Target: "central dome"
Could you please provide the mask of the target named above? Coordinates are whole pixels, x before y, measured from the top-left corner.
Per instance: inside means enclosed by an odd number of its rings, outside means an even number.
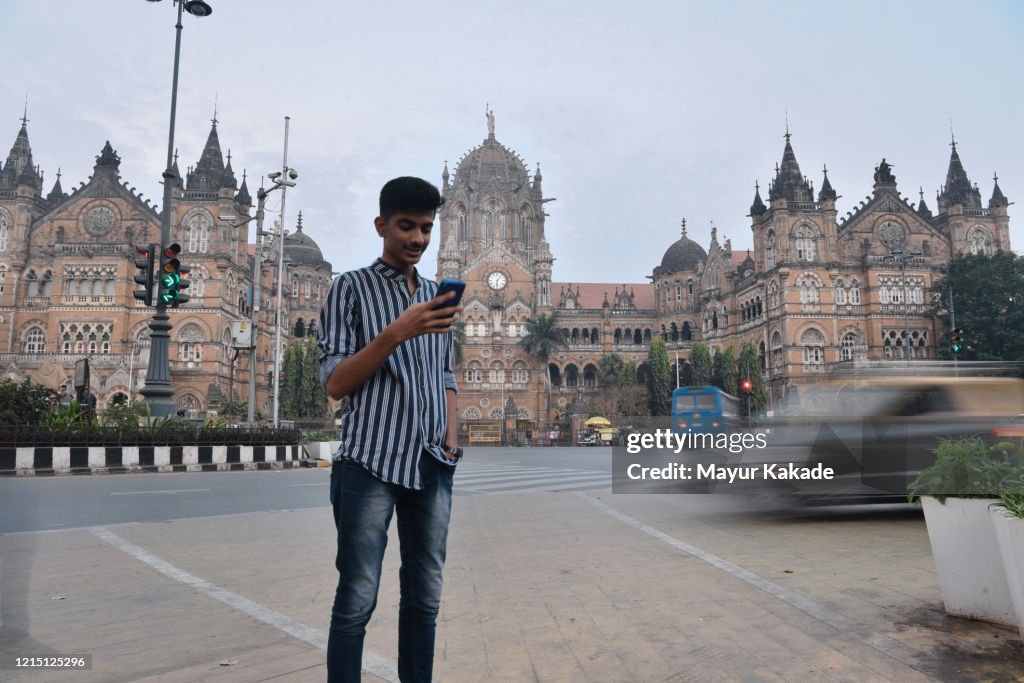
[[[469,182],[475,185],[495,178],[499,181],[518,185],[529,181],[529,175],[523,161],[517,154],[500,143],[492,137],[488,137],[483,143],[473,149],[459,162],[455,172],[455,182]]]
[[[316,267],[326,264],[321,250],[317,244],[310,236],[303,232],[302,219],[300,214],[296,232],[285,235],[284,241],[285,256],[293,263],[297,265]]]

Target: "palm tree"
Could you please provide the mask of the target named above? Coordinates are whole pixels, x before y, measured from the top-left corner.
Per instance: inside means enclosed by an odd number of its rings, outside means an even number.
[[[531,320],[526,323],[526,335],[521,342],[526,352],[536,357],[541,361],[547,389],[547,408],[545,421],[550,420],[551,408],[551,381],[548,363],[552,354],[566,345],[566,332],[559,327],[557,313],[552,313],[550,317],[543,313],[535,320]]]

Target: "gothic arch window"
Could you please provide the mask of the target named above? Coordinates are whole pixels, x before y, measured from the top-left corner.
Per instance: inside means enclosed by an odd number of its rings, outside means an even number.
[[[682,341],[691,341],[693,338],[693,332],[690,324],[688,321],[684,321],[681,328],[680,335]]]
[[[809,262],[813,262],[817,260],[817,248],[816,246],[818,234],[817,229],[807,224],[802,224],[796,230],[794,234],[796,257],[797,261]]]
[[[469,365],[465,370],[464,377],[467,384],[480,384],[483,380],[483,370],[481,364],[477,361],[471,361]]]
[[[858,335],[854,332],[848,332],[842,337],[841,344],[841,354],[840,359],[843,361],[852,361],[854,358],[855,351],[858,341]]]
[[[39,326],[32,326],[25,335],[24,353],[43,353],[45,350],[45,342],[46,338],[44,329]]]
[[[463,416],[465,420],[478,420],[481,418],[481,414],[479,410],[475,407],[471,407],[466,409]]]
[[[229,273],[226,279],[225,284],[225,294],[224,298],[226,302],[231,303],[234,299],[235,284],[233,275]]]
[[[205,294],[205,278],[201,270],[196,265],[192,265],[191,288],[191,296],[195,299],[202,299]]]
[[[761,341],[758,346],[758,355],[762,372],[767,370],[767,362],[766,347],[764,341]]]
[[[492,364],[488,372],[488,381],[492,384],[504,384],[506,380],[506,375],[504,367],[500,361],[497,361]]]
[[[709,289],[717,289],[719,286],[719,270],[717,264],[716,264],[709,268],[708,277],[707,281]]]
[[[209,249],[210,229],[210,218],[206,213],[199,211],[188,218],[186,227],[188,251],[192,253],[207,253]]]
[[[8,266],[5,264],[0,264],[0,298],[4,294],[6,275],[8,271]]]
[[[568,387],[577,387],[579,384],[579,372],[577,366],[571,363],[565,367],[565,385]]]
[[[812,274],[808,273],[801,278],[798,284],[800,291],[800,301],[802,305],[814,305],[820,303],[820,291],[819,293],[820,283]]]
[[[6,252],[8,247],[8,243],[10,224],[10,218],[6,210],[0,209],[0,252]]]
[[[990,255],[992,252],[992,241],[991,236],[988,230],[981,226],[973,226],[968,234],[967,241],[971,254],[976,255]]]
[[[850,288],[848,294],[849,303],[855,305],[860,305],[860,284],[856,279],[851,282]]]
[[[312,280],[311,276],[307,276],[305,280],[304,289],[304,293],[305,301],[309,302],[311,300],[312,286]]]
[[[769,285],[768,294],[769,308],[774,309],[780,306],[781,302],[780,291],[780,287],[778,281],[772,281]]]
[[[195,323],[189,323],[182,327],[177,337],[179,345],[179,360],[186,362],[198,362],[202,360],[204,342],[206,341],[205,334],[200,326]]]
[[[307,322],[307,336],[316,338],[317,334],[317,323],[316,319],[312,318]]]
[[[486,205],[484,215],[484,225],[485,241],[492,242],[503,240],[506,238],[505,231],[504,216],[502,213],[500,205],[497,200],[491,198]]]
[[[675,322],[672,322],[670,328],[669,337],[671,341],[679,341],[679,331]]]
[[[305,336],[306,329],[305,326],[305,321],[300,317],[295,324],[293,337],[297,338],[301,338]]]
[[[26,296],[29,297],[34,297],[39,295],[39,286],[38,277],[35,270],[30,270],[26,276],[27,285]]]
[[[460,203],[455,205],[454,210],[454,215],[456,231],[456,237],[459,242],[466,242],[469,238],[468,219],[466,207]]]
[[[773,370],[775,374],[779,373],[783,369],[784,351],[783,342],[781,334],[779,331],[775,331],[772,335],[771,340],[771,347]]]
[[[801,336],[800,342],[803,353],[803,362],[805,366],[819,366],[823,363],[825,339],[822,333],[818,330],[813,328],[805,331]]]
[[[766,270],[774,269],[776,257],[776,238],[774,230],[768,230],[765,237],[765,256]]]
[[[842,280],[837,280],[835,284],[835,305],[845,305],[847,302],[847,293]]]

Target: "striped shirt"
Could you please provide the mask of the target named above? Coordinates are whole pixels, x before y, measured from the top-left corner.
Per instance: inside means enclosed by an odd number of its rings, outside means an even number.
[[[452,338],[450,334],[424,334],[402,342],[372,376],[350,395],[350,411],[342,422],[341,445],[334,459],[350,458],[360,463],[381,480],[408,488],[421,489],[419,459],[424,452],[447,464],[443,449],[447,425],[447,398],[444,390],[457,388],[451,368]],[[438,284],[415,274],[418,285],[414,293],[409,292],[405,273],[378,258],[371,266],[343,274],[332,282],[321,312],[318,341],[321,352],[321,381],[325,386],[333,370],[368,344],[412,304],[429,301],[437,295]]]

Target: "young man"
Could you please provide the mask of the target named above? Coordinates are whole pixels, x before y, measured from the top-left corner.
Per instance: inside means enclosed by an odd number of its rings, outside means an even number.
[[[428,246],[436,214],[443,201],[436,186],[418,178],[402,177],[385,183],[380,195],[380,214],[373,222],[383,242],[383,255],[369,267],[339,275],[331,285],[321,312],[318,340],[322,352],[320,377],[331,399],[349,396],[351,409],[342,426],[341,446],[335,455],[331,476],[331,499],[337,531],[339,581],[332,612],[327,659],[329,682],[359,682],[365,629],[376,603],[391,514],[396,511],[401,554],[398,667],[401,682],[432,680],[436,617],[439,609],[455,463],[462,457],[457,445],[456,384],[451,369],[452,338],[451,325],[461,306],[438,308],[456,294],[437,295],[438,284],[419,275],[416,266]]]

